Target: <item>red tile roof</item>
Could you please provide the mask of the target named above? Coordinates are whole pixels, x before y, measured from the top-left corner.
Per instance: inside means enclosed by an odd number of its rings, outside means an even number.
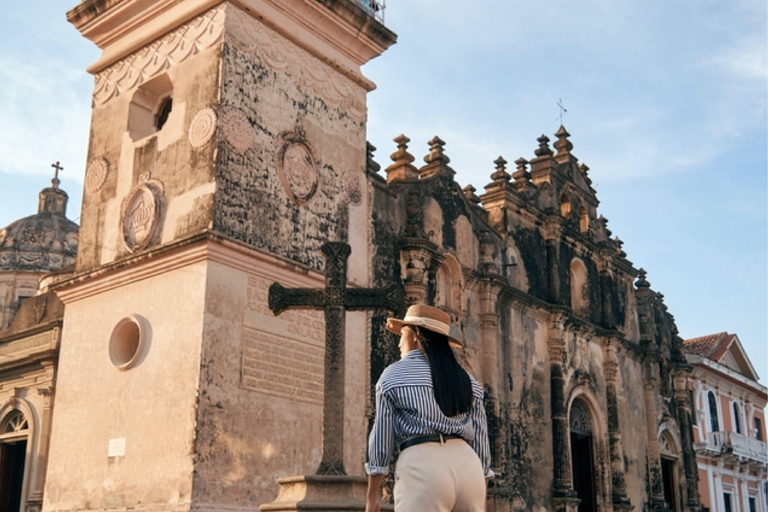
[[[684,340],[683,350],[689,354],[704,356],[714,361],[718,361],[723,356],[730,346],[735,336],[726,332],[723,332],[715,334]]]

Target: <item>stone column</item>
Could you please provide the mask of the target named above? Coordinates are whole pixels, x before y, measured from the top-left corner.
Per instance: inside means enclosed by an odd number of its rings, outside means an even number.
[[[614,347],[609,343],[606,348],[606,360],[604,364],[604,368],[606,383],[606,394],[608,413],[608,427],[613,507],[615,511],[627,512],[633,508],[627,496],[627,487],[624,467],[621,429],[619,421],[617,393],[618,375],[618,364]]]
[[[560,238],[560,221],[559,216],[555,216],[554,220],[548,220],[544,226],[543,233],[545,240],[546,261],[547,269],[547,300],[553,304],[562,304],[563,302],[560,296],[559,262],[558,253],[558,245]]]
[[[674,394],[681,439],[684,469],[686,480],[686,505],[689,510],[693,512],[698,511],[701,507],[699,499],[698,486],[698,471],[695,452],[693,449],[693,436],[690,416],[692,409],[689,403],[689,396],[687,388],[687,380],[686,373],[680,372],[673,375],[673,381],[675,389]]]
[[[550,329],[548,344],[550,371],[551,415],[553,444],[553,503],[555,512],[575,512],[580,502],[572,486],[571,459],[569,449],[569,427],[565,393],[565,379],[563,371],[562,359],[565,348],[564,334],[565,330],[563,318],[559,314],[553,320]]]
[[[657,358],[656,354],[649,354],[644,361],[645,376],[643,380],[644,386],[644,397],[646,417],[646,424],[648,445],[647,452],[649,486],[648,491],[649,509],[658,512],[669,510],[664,500],[662,470],[661,466],[660,447],[657,430],[657,414],[655,404],[655,394],[657,387],[656,368]]]
[[[613,300],[613,297],[611,291],[611,278],[610,273],[606,270],[601,270],[599,274],[599,282],[601,301],[601,323],[604,328],[609,329],[615,328],[611,305]]]

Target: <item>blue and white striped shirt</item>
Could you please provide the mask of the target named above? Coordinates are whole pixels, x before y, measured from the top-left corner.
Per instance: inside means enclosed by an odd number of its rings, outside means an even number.
[[[483,401],[484,392],[474,377],[470,375],[473,398],[469,413],[451,417],[445,416],[435,400],[429,363],[425,355],[420,349],[409,351],[404,358],[385,369],[376,386],[376,414],[373,427],[369,437],[368,454],[369,459],[365,471],[370,475],[388,473],[391,456],[395,447],[408,438],[433,434],[458,435],[465,439],[477,454],[482,464],[486,479],[494,476],[490,466],[490,454],[486,418]]]

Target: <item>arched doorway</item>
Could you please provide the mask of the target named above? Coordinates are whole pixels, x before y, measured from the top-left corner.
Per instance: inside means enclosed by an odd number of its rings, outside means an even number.
[[[578,512],[596,512],[595,477],[593,439],[593,431],[588,410],[584,404],[578,399],[572,403],[569,418],[573,488],[581,501],[578,507]]]
[[[678,457],[675,443],[671,435],[668,431],[663,431],[659,438],[661,451],[661,464],[664,499],[670,509],[674,512],[679,512],[680,508],[678,504],[677,490],[676,468]]]
[[[0,425],[0,512],[20,512],[21,503],[29,428],[28,422],[22,411],[14,410],[5,417]]]

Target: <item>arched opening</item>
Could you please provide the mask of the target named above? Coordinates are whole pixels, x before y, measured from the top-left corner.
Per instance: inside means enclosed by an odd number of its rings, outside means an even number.
[[[21,506],[29,428],[28,421],[22,412],[18,410],[13,410],[5,417],[0,425],[0,511],[18,512]]]
[[[673,512],[679,512],[680,508],[678,502],[676,489],[677,489],[676,469],[678,457],[676,444],[668,431],[664,431],[659,438],[661,450],[661,465],[663,486],[664,498],[667,505]]]
[[[711,432],[718,432],[720,431],[716,397],[713,391],[709,391],[708,396],[709,409],[710,419]]]
[[[585,404],[577,399],[572,403],[569,415],[571,456],[573,487],[580,501],[577,512],[596,512],[595,473],[593,439],[593,430],[588,410]]]
[[[579,258],[574,258],[571,263],[569,272],[570,280],[571,302],[571,307],[575,314],[582,316],[587,316],[589,307],[587,295],[587,270],[583,262]]]
[[[567,219],[570,218],[572,210],[571,201],[569,197],[566,193],[562,193],[560,201],[560,210],[561,216]]]
[[[435,298],[434,302],[436,306],[450,310],[456,311],[460,311],[462,307],[461,294],[462,296],[461,267],[456,259],[451,255],[447,255],[445,260],[435,273]]]
[[[589,229],[589,216],[587,211],[585,207],[581,207],[579,210],[579,228],[581,233],[586,233]]]

